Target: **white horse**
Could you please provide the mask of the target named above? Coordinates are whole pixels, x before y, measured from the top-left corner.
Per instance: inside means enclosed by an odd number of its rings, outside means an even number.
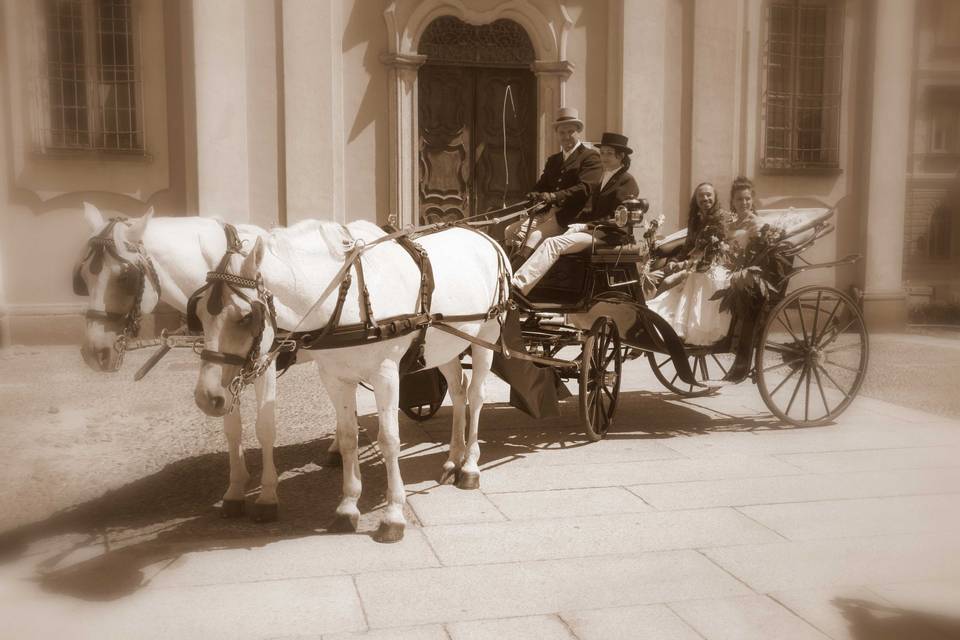
[[[385,234],[369,222],[355,221],[347,227],[331,222],[305,221],[287,229],[274,229],[265,240],[259,239],[248,255],[232,254],[227,260],[225,272],[262,285],[261,289],[209,288],[197,297],[196,313],[203,326],[206,350],[263,363],[275,335],[264,289],[272,293],[278,327],[314,331],[327,326],[336,305],[336,294],[314,307],[345,264],[345,250],[355,239],[369,244]],[[387,471],[387,507],[375,538],[386,543],[402,539],[405,526],[403,511],[405,493],[399,467],[398,397],[399,393],[399,363],[415,335],[410,335],[357,346],[298,352],[298,359],[316,359],[324,383],[337,412],[337,438],[343,462],[343,492],[331,530],[357,531],[361,482],[357,449],[356,386],[362,381],[373,385],[379,416],[378,442]],[[431,311],[449,316],[483,314],[505,302],[510,270],[502,250],[486,236],[467,229],[453,228],[417,239],[429,256],[436,279]],[[492,352],[482,347],[472,347],[472,377],[468,388],[458,357],[471,343],[432,327],[426,333],[425,366],[438,366],[447,381],[453,405],[453,423],[448,460],[443,465],[441,483],[455,478],[461,488],[479,487],[478,421],[484,398],[484,382],[492,363]],[[420,293],[421,273],[411,256],[394,241],[367,247],[361,258],[374,318],[387,318],[415,312]],[[195,392],[196,404],[209,415],[222,415],[229,410],[231,386],[241,367],[213,359],[202,364]],[[499,318],[487,316],[450,325],[481,340],[496,341],[500,330]],[[338,326],[355,325],[364,319],[356,276],[348,289]],[[257,382],[265,390],[264,409],[257,419],[273,420],[276,366],[271,360]],[[469,397],[469,426],[465,437],[466,401]]]
[[[89,307],[81,352],[85,362],[95,371],[117,371],[122,357],[126,330],[133,319],[153,312],[160,299],[181,312],[185,312],[189,295],[203,284],[207,273],[213,266],[205,256],[223,254],[228,246],[223,225],[215,219],[194,217],[164,217],[154,219],[152,208],[141,218],[115,224],[107,231],[109,223],[95,206],[85,203],[85,217],[93,233],[86,254],[74,274],[74,286],[77,294],[89,296]],[[229,486],[223,496],[222,516],[231,517],[242,515],[247,482],[249,478],[241,444],[242,426],[239,410],[224,416],[223,428],[227,440],[230,466]],[[260,493],[255,506],[257,520],[274,520],[277,510],[277,474],[273,460],[273,448],[276,436],[272,421],[258,421],[257,436],[263,451],[263,468]],[[240,240],[250,244],[253,239],[266,234],[265,230],[252,225],[237,225]],[[264,410],[258,393],[257,412]]]

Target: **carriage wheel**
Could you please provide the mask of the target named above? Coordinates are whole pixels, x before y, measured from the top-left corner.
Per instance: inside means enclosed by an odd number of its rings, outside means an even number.
[[[440,400],[427,404],[407,406],[400,406],[401,411],[407,416],[417,422],[422,422],[431,418],[441,407],[443,399],[446,395],[448,387],[444,377],[440,376],[439,381],[441,389]]]
[[[675,367],[671,356],[659,353],[647,352],[648,361],[657,379],[669,390],[683,397],[700,397],[714,393],[718,390],[718,386],[709,386],[711,382],[716,382],[722,379],[732,366],[735,356],[731,353],[712,353],[692,354],[687,356],[690,368],[696,379],[707,386],[698,386],[690,384],[680,379]]]
[[[760,393],[765,403],[774,415],[795,426],[815,426],[829,423],[845,410],[859,390],[865,376],[869,352],[868,337],[863,317],[857,305],[849,296],[832,287],[810,286],[795,291],[782,300],[768,316],[756,354],[756,368]]]
[[[579,414],[587,435],[591,441],[598,441],[606,435],[617,405],[621,381],[622,355],[619,332],[614,321],[608,317],[601,317],[595,321],[584,341],[580,364]]]

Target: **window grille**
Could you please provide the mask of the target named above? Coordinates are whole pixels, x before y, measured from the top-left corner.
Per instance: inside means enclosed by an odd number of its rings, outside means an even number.
[[[761,167],[765,169],[800,169],[837,168],[839,164],[839,123],[840,117],[843,13],[841,7],[828,0],[773,0],[767,4],[763,67],[762,115],[763,121]]]
[[[40,102],[45,113],[41,117],[40,145],[42,150],[90,150],[108,152],[144,152],[144,134],[140,112],[141,92],[131,0],[45,0],[43,7],[46,36],[44,98]]]

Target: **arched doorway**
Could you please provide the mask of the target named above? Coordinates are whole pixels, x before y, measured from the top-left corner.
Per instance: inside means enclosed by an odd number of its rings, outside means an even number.
[[[443,16],[430,23],[420,39],[418,53],[427,57],[418,74],[419,182],[419,216],[422,223],[458,219],[517,202],[536,180],[537,134],[537,83],[531,68],[535,58],[533,45],[522,26],[511,20],[501,19],[485,25],[471,25],[453,16]]]

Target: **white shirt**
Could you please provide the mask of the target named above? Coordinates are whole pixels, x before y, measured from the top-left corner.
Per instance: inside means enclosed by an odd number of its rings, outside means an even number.
[[[563,155],[563,161],[565,162],[569,157],[572,154],[582,145],[582,141],[577,141],[573,148],[568,152],[560,148]]]
[[[604,170],[602,175],[602,179],[600,185],[601,191],[605,185],[612,177],[616,172],[616,170],[608,171],[609,170]]]

